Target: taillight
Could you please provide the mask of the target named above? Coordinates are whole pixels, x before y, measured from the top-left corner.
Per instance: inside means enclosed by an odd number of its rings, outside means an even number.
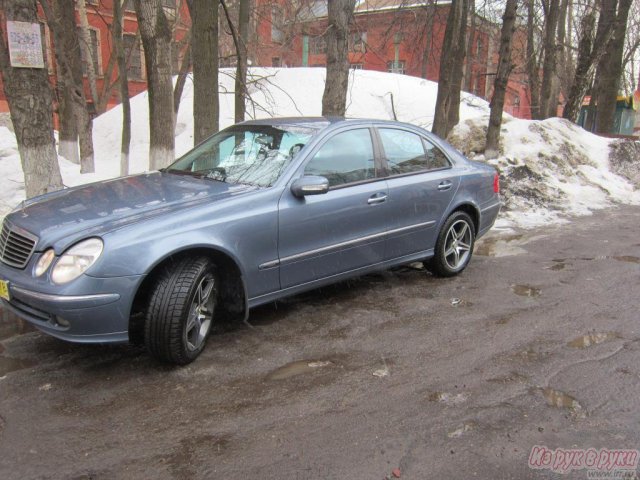
[[[499,175],[497,172],[494,176],[493,185],[493,189],[494,193],[499,194],[500,190],[499,179]]]

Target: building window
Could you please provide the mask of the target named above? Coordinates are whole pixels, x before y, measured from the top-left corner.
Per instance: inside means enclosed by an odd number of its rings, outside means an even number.
[[[272,63],[272,67],[281,67],[282,65],[281,58],[279,57],[272,57],[271,62]]]
[[[327,50],[326,38],[322,35],[312,36],[309,39],[309,53],[313,55],[326,54]]]
[[[476,52],[476,56],[477,58],[481,58],[483,55],[484,47],[484,43],[483,38],[479,36],[477,40]]]
[[[283,23],[283,12],[281,7],[277,5],[273,5],[271,11],[271,38],[272,42],[279,43],[283,43],[284,39],[284,33],[282,29]]]
[[[124,4],[123,9],[129,11],[135,11],[135,4],[134,0],[125,0]],[[176,7],[176,0],[162,0],[162,3],[163,7],[173,9],[177,8]],[[97,3],[99,2],[94,2]]]
[[[359,52],[364,53],[366,52],[367,32],[354,32],[349,35],[348,44],[349,51],[354,52]]]
[[[352,63],[351,65],[350,63],[350,68],[354,70],[363,70],[364,68],[364,67],[363,63]]]
[[[236,61],[236,56],[234,55],[228,55],[219,58],[219,67],[222,68],[227,68],[236,67],[237,62]]]
[[[405,74],[405,61],[393,61],[393,60],[387,62],[387,71],[391,73]]]
[[[101,75],[99,50],[99,32],[97,29],[89,28],[90,39],[90,43],[89,47],[96,75]],[[82,69],[83,75],[87,76],[87,63],[85,45],[83,45],[84,39],[81,28],[77,26],[77,33],[81,46],[80,50],[82,62]]]
[[[127,72],[129,80],[143,80],[142,58],[139,39],[137,35],[125,34],[123,38],[125,57],[127,64]]]

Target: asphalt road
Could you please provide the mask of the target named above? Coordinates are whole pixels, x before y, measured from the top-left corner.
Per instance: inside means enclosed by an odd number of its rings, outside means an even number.
[[[141,349],[125,346],[75,346],[32,332],[20,334],[5,324],[0,343],[0,479],[62,478],[67,479],[382,479],[398,473],[402,478],[588,478],[584,469],[565,476],[528,468],[528,459],[533,444],[557,448],[640,448],[640,207],[624,207],[556,226],[505,236],[492,235],[478,245],[470,266],[461,277],[443,280],[411,267],[369,276],[254,310],[249,325],[225,326],[212,338],[200,360],[185,368],[171,368],[154,363]]]

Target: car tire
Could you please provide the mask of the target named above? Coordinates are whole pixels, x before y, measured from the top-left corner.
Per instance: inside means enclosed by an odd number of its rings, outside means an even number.
[[[475,229],[474,224],[470,216],[466,213],[462,211],[456,211],[447,218],[438,236],[433,257],[424,262],[424,267],[434,275],[440,277],[451,277],[459,274],[465,269],[471,259],[475,240]]]
[[[157,278],[151,292],[145,322],[145,344],[150,354],[162,361],[182,365],[190,363],[197,358],[204,348],[215,317],[218,287],[218,279],[214,263],[207,257],[194,258],[184,257],[167,266]]]

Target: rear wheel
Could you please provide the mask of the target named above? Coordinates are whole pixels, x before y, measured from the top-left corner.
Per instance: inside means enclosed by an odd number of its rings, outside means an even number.
[[[217,301],[217,277],[214,264],[206,257],[191,258],[185,257],[168,266],[157,278],[151,294],[145,322],[145,343],[150,353],[160,360],[181,365],[194,361],[204,348],[214,320]]]
[[[425,267],[435,275],[442,277],[449,277],[454,276],[462,272],[466,267],[471,259],[475,238],[475,230],[473,222],[468,214],[461,211],[457,211],[447,218],[438,236],[434,253],[434,257],[425,262]]]

